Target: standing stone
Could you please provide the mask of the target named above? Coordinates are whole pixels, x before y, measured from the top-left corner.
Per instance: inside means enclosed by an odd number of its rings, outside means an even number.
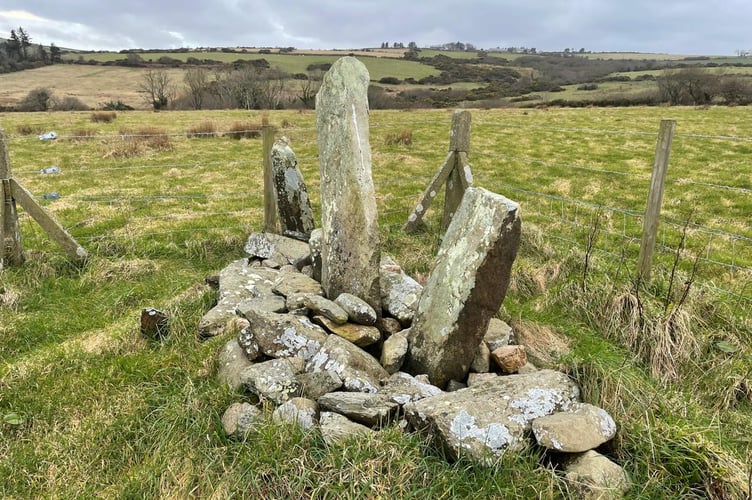
[[[490,319],[497,313],[508,288],[511,268],[519,245],[521,225],[519,205],[504,197],[481,188],[469,188],[446,233],[434,266],[420,300],[410,333],[410,346],[407,362],[407,371],[414,373],[426,373],[433,384],[442,387],[449,380],[464,380],[481,341],[486,333]]]
[[[290,231],[309,236],[314,227],[313,214],[305,183],[298,167],[296,155],[289,146],[287,139],[283,137],[275,142],[272,148],[271,155],[272,173],[278,214],[282,233]]]
[[[335,62],[325,76],[316,99],[318,144],[319,150],[322,217],[322,284],[328,297],[335,298],[341,293],[347,292],[363,299],[377,311],[381,311],[379,279],[380,243],[375,193],[372,177],[367,94],[370,78],[366,67],[354,57],[344,57]]]

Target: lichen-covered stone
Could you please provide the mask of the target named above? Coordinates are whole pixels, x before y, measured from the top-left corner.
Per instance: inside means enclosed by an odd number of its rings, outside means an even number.
[[[300,384],[296,378],[296,371],[293,365],[286,359],[276,359],[255,364],[243,370],[241,377],[243,386],[250,392],[261,398],[270,400],[277,404],[281,404],[290,399],[300,394]]]
[[[510,344],[513,336],[512,328],[505,322],[497,318],[491,317],[488,327],[483,339],[490,351],[494,351],[496,349]]]
[[[518,250],[521,226],[518,205],[504,197],[480,188],[467,188],[461,203],[450,224],[421,297],[410,332],[410,347],[407,360],[407,371],[414,373],[426,373],[435,385],[442,386],[450,379],[464,380],[479,345],[487,331],[490,318],[496,314],[504,298],[510,279],[511,267]]]
[[[428,433],[439,441],[453,460],[463,456],[491,465],[506,449],[519,450],[531,444],[527,437],[534,419],[571,408],[579,400],[579,388],[564,373],[548,370],[543,370],[533,375],[514,375],[498,377],[494,380],[407,404],[403,407],[408,421],[414,427]]]
[[[372,178],[371,153],[369,138],[368,93],[370,79],[366,66],[353,57],[345,57],[336,61],[324,77],[316,99],[317,127],[320,167],[322,223],[322,283],[327,297],[336,297],[342,292],[350,293],[363,299],[377,311],[381,311],[379,281],[380,239],[375,192]]]
[[[283,137],[274,142],[271,153],[271,162],[272,176],[275,189],[275,196],[281,231],[292,231],[308,236],[314,228],[313,214],[305,183],[298,167],[297,157],[290,147],[287,138]]]
[[[435,386],[420,381],[408,374],[403,372],[397,372],[390,376],[390,377],[379,390],[379,393],[387,397],[392,401],[401,405],[416,401],[441,394],[443,391]]]
[[[198,326],[199,334],[202,338],[211,337],[224,333],[227,329],[228,322],[236,317],[236,310],[239,304],[247,300],[256,299],[273,295],[272,289],[273,281],[278,276],[278,271],[268,268],[255,267],[245,259],[239,259],[224,268],[219,274],[219,293],[217,305],[205,314],[200,321]]]
[[[306,295],[310,294],[319,295],[325,294],[319,282],[299,272],[281,272],[273,284],[273,292],[286,297],[293,295]]]
[[[305,431],[313,430],[317,425],[319,421],[319,408],[316,401],[300,397],[296,397],[287,401],[275,409],[272,415],[272,419],[276,422],[284,422],[297,425]]]
[[[228,436],[236,438],[241,438],[253,429],[255,424],[259,422],[261,418],[261,413],[259,409],[248,403],[233,403],[224,413],[221,419],[225,432]]]
[[[304,258],[310,254],[309,245],[305,242],[273,233],[252,233],[249,237],[244,248],[249,255],[263,259],[271,259],[277,262],[281,265],[288,264],[292,264],[297,261]]]
[[[415,280],[406,274],[397,266],[392,265],[390,259],[383,259],[380,268],[380,286],[382,306],[389,314],[398,320],[403,327],[409,326],[412,322],[423,290],[423,287]]]
[[[358,297],[348,293],[342,293],[334,300],[348,315],[349,321],[359,324],[370,326],[375,325],[378,318],[375,310],[366,302]]]
[[[390,376],[371,355],[344,339],[336,335],[329,335],[319,351],[307,362],[306,372],[316,372],[330,370],[334,372],[343,380],[346,390],[360,392],[378,392],[380,381]]]
[[[579,404],[569,411],[556,413],[535,419],[532,423],[533,433],[539,445],[558,452],[576,453],[591,450],[612,439],[616,432],[616,424],[610,415],[603,409],[590,404]]]
[[[303,397],[314,400],[318,400],[322,395],[336,391],[343,386],[343,381],[335,372],[328,370],[317,372],[307,372],[297,375],[297,379],[301,385],[301,393]]]
[[[250,310],[247,318],[251,323],[251,328],[253,332],[253,337],[257,343],[261,352],[267,356],[279,358],[298,356],[307,361],[317,353],[326,340],[328,336],[321,328],[313,324],[307,317],[288,314],[277,314]]]

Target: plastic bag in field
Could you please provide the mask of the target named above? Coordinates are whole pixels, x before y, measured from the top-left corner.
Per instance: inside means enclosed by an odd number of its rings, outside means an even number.
[[[41,197],[42,199],[51,200],[56,200],[60,198],[60,196],[59,192],[55,191],[55,192],[43,194]]]
[[[58,137],[56,132],[52,131],[46,133],[39,136],[39,140],[54,140]]]
[[[56,174],[60,172],[59,168],[54,165],[47,168],[42,169],[40,170],[40,174]]]

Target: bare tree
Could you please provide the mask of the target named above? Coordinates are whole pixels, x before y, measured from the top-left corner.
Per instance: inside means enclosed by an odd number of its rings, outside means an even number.
[[[143,75],[142,80],[138,88],[139,91],[145,94],[144,99],[156,110],[166,108],[173,95],[173,90],[169,76],[165,71],[156,69],[148,69]]]
[[[208,71],[204,68],[197,67],[195,68],[189,68],[184,75],[184,81],[186,85],[190,99],[194,109],[199,110],[202,108],[204,95],[208,88],[209,80]]]
[[[300,80],[300,91],[298,97],[305,107],[311,109],[315,108],[315,99],[321,84],[323,72],[318,70],[316,71],[308,71],[306,80]]]

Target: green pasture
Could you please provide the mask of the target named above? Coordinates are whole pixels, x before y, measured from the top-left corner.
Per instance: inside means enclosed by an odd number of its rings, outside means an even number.
[[[393,425],[369,440],[328,448],[319,435],[270,423],[240,442],[226,438],[219,419],[229,403],[248,400],[215,382],[217,355],[231,335],[200,342],[196,336],[197,322],[217,297],[203,280],[242,256],[247,235],[263,226],[262,140],[231,137],[230,130],[256,130],[266,120],[295,150],[317,217],[321,215],[314,111],[139,112],[119,112],[111,123],[92,122],[92,113],[0,113],[0,125],[7,134],[12,173],[91,254],[88,263],[75,266],[22,209],[20,221],[27,262],[0,271],[0,497],[425,498],[573,498],[541,451],[505,455],[493,468],[444,461],[440,450]],[[744,498],[748,493],[752,400],[752,169],[752,117],[746,108],[625,108],[472,110],[472,136],[469,156],[475,184],[520,202],[524,236],[501,317],[517,328],[534,326],[552,331],[570,341],[572,350],[555,361],[582,386],[584,399],[606,408],[618,422],[618,437],[601,451],[626,468],[634,484],[628,498]],[[407,236],[400,228],[447,154],[452,110],[370,111],[370,143],[383,249],[412,274],[429,272],[440,241],[441,194],[417,234]],[[660,120],[676,119],[653,280],[636,282],[635,264]],[[138,318],[143,307],[157,307],[171,314],[171,334],[163,345],[139,337]],[[39,141],[36,135],[53,130],[61,136],[55,141]],[[397,144],[393,138],[407,131],[413,143]],[[59,174],[40,174],[41,168],[58,165]],[[195,130],[214,130],[209,136],[187,137]]]
[[[146,61],[156,61],[163,56],[185,61],[191,56],[202,60],[207,59],[224,63],[229,63],[239,60],[252,60],[265,59],[274,67],[291,74],[306,73],[309,65],[316,64],[332,63],[348,53],[325,55],[287,54],[231,53],[217,52],[193,52],[189,53],[150,53],[138,54]],[[388,57],[370,57],[358,56],[358,59],[364,63],[368,69],[372,80],[378,80],[384,77],[391,76],[403,79],[409,77],[417,79],[437,74],[437,70],[429,66],[412,61]],[[103,62],[112,61],[126,58],[127,54],[111,53],[93,53],[80,55],[71,56],[75,60],[81,55],[85,60],[93,60]]]

